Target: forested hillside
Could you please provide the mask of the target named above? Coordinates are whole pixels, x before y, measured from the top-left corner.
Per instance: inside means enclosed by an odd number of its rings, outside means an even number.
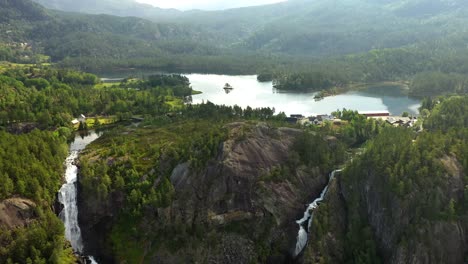
[[[467,35],[459,28],[466,23],[467,4],[462,1],[446,1],[442,0],[430,1],[404,1],[400,0],[388,1],[357,0],[351,1],[340,0],[332,1],[291,0],[283,3],[264,6],[243,8],[210,12],[199,11],[172,13],[166,9],[165,15],[141,16],[158,22],[167,22],[180,25],[184,27],[199,26],[215,36],[219,44],[241,50],[253,50],[261,52],[319,57],[339,55],[368,51],[372,49],[393,48],[422,43],[442,40],[446,37],[453,37],[460,34]],[[69,11],[81,11],[92,13],[95,6],[84,2],[71,5],[61,3],[59,9]],[[122,2],[100,1],[98,5],[113,6],[102,13],[115,14],[113,10],[129,5],[131,1]],[[57,1],[42,0],[38,1],[50,7],[58,7]],[[134,16],[130,9],[126,15]]]
[[[61,209],[57,204],[57,192],[63,182],[64,168],[63,164],[68,152],[67,142],[75,133],[71,120],[80,114],[109,117],[115,121],[128,121],[133,115],[152,116],[151,120],[158,120],[163,123],[171,121],[165,114],[182,107],[184,98],[193,94],[187,78],[177,75],[152,76],[146,80],[129,79],[118,85],[105,85],[98,82],[96,75],[62,69],[28,67],[8,70],[0,74],[0,263],[73,263],[77,260],[70,245],[65,239],[63,223],[57,216]],[[93,124],[99,128],[99,119],[95,116]]]
[[[320,209],[317,217],[314,221],[314,234],[317,238],[311,243],[304,259],[308,260],[318,258],[324,263],[416,263],[420,261],[442,263],[464,263],[467,259],[466,241],[468,198],[468,179],[466,175],[468,160],[467,121],[467,96],[461,97],[456,96],[425,102],[426,111],[431,111],[424,123],[425,131],[418,133],[408,129],[389,127],[382,129],[380,133],[366,144],[364,153],[348,164],[333,189],[324,210]]]
[[[8,70],[0,76],[0,126],[7,127],[12,124],[28,122],[35,124],[40,128],[59,127],[67,127],[72,119],[81,114],[115,116],[120,120],[127,119],[133,115],[162,114],[171,110],[174,103],[181,106],[185,97],[189,96],[193,93],[186,78],[176,75],[154,76],[146,80],[132,80],[111,86],[100,85],[98,79],[95,75],[68,70],[59,70],[48,68],[39,69],[32,67],[26,69]]]
[[[62,184],[67,146],[76,129],[85,130],[88,124],[107,131],[83,151],[76,163],[79,168],[77,187],[80,226],[83,236],[85,255],[92,254],[101,263],[396,263],[463,263],[468,261],[468,95],[468,3],[463,0],[294,0],[272,5],[209,12],[164,10],[126,1],[0,0],[0,264],[23,263],[74,263],[78,258],[65,238],[63,224],[57,215],[62,209],[56,202],[57,192]],[[153,75],[140,79],[129,77],[117,83],[103,83],[96,75],[75,69],[94,71],[137,68],[175,72],[258,74],[258,81],[271,81],[278,90],[321,91],[325,94],[335,94],[367,84],[388,81],[405,84],[409,95],[424,97],[414,128],[397,127],[381,119],[367,118],[356,111],[344,109],[332,113],[341,120],[308,126],[286,123],[285,113],[275,113],[274,106],[262,108],[219,106],[207,101],[198,105],[186,104],[194,92],[188,78],[178,74]],[[310,201],[319,196],[324,189],[329,191],[315,212],[306,249],[297,256],[298,226],[296,220]],[[72,120],[81,115],[89,116],[87,122],[73,125]],[[340,168],[335,179],[329,179],[329,173]],[[102,120],[112,121],[113,125],[103,127]],[[45,9],[40,3],[57,10]]]
[[[418,96],[452,93],[463,93],[465,85],[461,75],[468,73],[468,63],[466,41],[467,8],[465,2],[455,1],[424,2],[418,1],[290,1],[272,5],[211,12],[185,12],[151,21],[132,17],[116,17],[105,15],[89,15],[46,10],[25,0],[4,3],[3,32],[5,42],[0,49],[0,56],[7,60],[21,62],[41,62],[47,57],[34,54],[47,54],[53,62],[59,62],[63,66],[95,71],[112,68],[148,68],[176,72],[251,73],[261,74],[260,80],[274,80],[276,88],[291,90],[328,90],[334,93],[348,89],[355,83],[383,81],[412,81],[410,94]],[[424,79],[440,84],[436,87],[425,87]],[[446,76],[456,78],[455,82],[446,82]],[[18,45],[22,42],[28,42],[26,48]],[[115,6],[117,3],[103,2]]]
[[[79,1],[67,0],[33,0],[36,2],[50,9],[91,14],[107,14],[119,16],[130,16],[151,18],[157,18],[161,19],[166,17],[179,15],[182,12],[172,9],[162,9],[153,7],[149,5],[138,3],[132,0],[102,0],[98,1],[90,0]]]

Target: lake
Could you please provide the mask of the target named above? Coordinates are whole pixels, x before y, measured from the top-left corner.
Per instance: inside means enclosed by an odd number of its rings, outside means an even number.
[[[395,115],[400,115],[405,111],[417,115],[420,104],[420,100],[405,95],[400,86],[384,85],[371,87],[358,91],[352,91],[339,95],[324,98],[323,100],[315,101],[314,97],[316,92],[301,93],[291,92],[279,91],[273,87],[272,82],[261,83],[257,81],[256,76],[238,76],[203,74],[185,74],[190,80],[193,89],[204,93],[192,97],[194,104],[209,101],[216,104],[233,106],[238,105],[242,107],[250,106],[254,108],[259,107],[275,107],[276,113],[284,111],[287,115],[294,114],[302,114],[307,116],[315,114],[328,114],[338,109],[346,108],[361,111],[381,111],[386,110]],[[227,82],[234,88],[230,93],[226,93],[223,87]]]
[[[352,91],[339,95],[324,98],[323,100],[315,101],[314,97],[317,92],[300,92],[280,91],[274,88],[271,82],[259,83],[255,75],[242,76],[207,74],[182,74],[189,78],[193,89],[204,93],[192,96],[193,103],[196,104],[208,101],[212,102],[216,104],[233,106],[238,105],[244,108],[250,106],[254,108],[261,107],[275,107],[276,113],[284,112],[288,115],[295,114],[302,114],[307,116],[315,114],[329,114],[334,111],[345,108],[361,111],[381,111],[385,110],[394,115],[399,115],[406,111],[413,114],[418,114],[418,109],[420,105],[420,99],[408,97],[399,86],[386,85],[369,87],[363,90],[356,91]],[[160,72],[140,71],[123,71],[118,72],[99,74],[103,79],[108,81],[117,80],[131,76],[142,78],[154,74],[165,74]],[[227,82],[234,88],[228,95],[223,88]]]

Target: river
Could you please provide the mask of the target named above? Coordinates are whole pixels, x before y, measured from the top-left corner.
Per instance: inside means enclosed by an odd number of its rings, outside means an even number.
[[[74,162],[78,157],[80,152],[89,144],[98,138],[101,135],[93,131],[84,136],[77,134],[74,140],[70,145],[69,155],[65,162],[66,167],[65,178],[66,181],[60,190],[58,196],[59,202],[63,205],[63,209],[59,215],[65,226],[65,235],[68,241],[69,240],[74,251],[78,254],[83,254],[83,243],[81,235],[81,230],[78,223],[77,191],[77,177],[78,169]],[[87,257],[91,263],[97,263],[92,256]]]

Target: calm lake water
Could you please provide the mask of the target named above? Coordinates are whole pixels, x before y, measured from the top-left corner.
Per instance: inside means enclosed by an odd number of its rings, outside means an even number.
[[[364,90],[347,92],[347,93],[335,96],[327,97],[319,101],[315,101],[314,97],[317,92],[301,93],[279,91],[273,88],[272,82],[259,83],[255,75],[241,76],[206,74],[182,74],[189,78],[193,89],[204,93],[192,97],[194,104],[209,101],[216,104],[233,106],[238,105],[244,108],[250,106],[254,108],[259,107],[274,107],[277,113],[284,112],[288,115],[293,114],[302,114],[306,116],[316,114],[328,114],[334,111],[345,108],[361,111],[381,111],[386,110],[395,115],[399,115],[406,111],[413,114],[417,114],[420,103],[419,99],[409,97],[405,95],[399,86],[384,86],[370,87]],[[130,76],[134,76],[140,78],[154,74],[163,74],[159,72],[121,71],[123,72],[118,72],[99,74],[103,79],[124,78]],[[223,88],[227,82],[235,88],[227,95]]]
[[[259,107],[274,107],[277,113],[284,112],[288,115],[293,114],[302,114],[307,116],[314,114],[328,114],[338,109],[346,108],[361,111],[379,111],[386,110],[395,115],[399,115],[406,111],[417,115],[420,104],[420,100],[409,97],[403,93],[399,86],[382,86],[370,87],[364,90],[348,92],[344,94],[325,98],[319,101],[315,101],[314,96],[316,92],[306,93],[280,92],[272,87],[272,82],[261,83],[257,81],[256,76],[239,76],[217,75],[195,74],[186,74],[190,81],[194,90],[204,92],[201,94],[193,96],[193,103],[197,104],[203,102],[209,101],[221,105],[238,105],[242,107],[250,106],[254,108]],[[228,95],[223,88],[226,82],[234,88]]]

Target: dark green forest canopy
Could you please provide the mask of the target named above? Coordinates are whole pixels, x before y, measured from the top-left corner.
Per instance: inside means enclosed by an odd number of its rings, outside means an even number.
[[[0,75],[0,125],[7,126],[13,123],[36,122],[40,128],[57,127],[69,127],[72,120],[81,114],[88,116],[103,115],[111,115],[121,119],[127,119],[133,115],[153,115],[164,114],[172,110],[172,106],[167,102],[176,98],[182,101],[193,92],[187,78],[179,75],[166,75],[150,76],[148,80],[127,80],[119,84],[101,87],[97,84],[101,81],[94,75],[70,70],[31,67],[27,68],[9,70]]]
[[[387,127],[380,134],[366,144],[365,153],[347,166],[343,174],[344,184],[351,188],[358,188],[372,181],[372,187],[381,193],[382,203],[388,208],[397,203],[402,207],[412,208],[408,212],[406,224],[400,223],[398,219],[394,219],[387,225],[395,226],[396,240],[403,241],[408,245],[426,241],[420,230],[430,229],[431,223],[462,221],[466,218],[468,211],[468,178],[465,173],[468,168],[468,112],[466,108],[468,96],[456,96],[448,98],[439,98],[433,104],[433,109],[424,123],[425,131],[417,134],[407,129]],[[366,263],[375,263],[382,260],[377,252],[379,242],[370,231],[369,218],[364,210],[365,202],[358,191],[350,195],[350,200],[348,204],[350,211],[347,238],[347,258],[355,262],[360,260]],[[455,178],[462,176],[461,183],[462,188],[453,193],[449,191],[455,184],[447,180],[448,174]],[[456,169],[447,165],[447,161],[457,163]],[[366,239],[366,244],[357,243]]]
[[[45,58],[36,54],[46,54],[54,61],[68,67],[76,67],[89,71],[98,71],[111,68],[143,68],[158,69],[173,72],[198,72],[246,74],[259,73],[261,80],[274,80],[277,88],[293,90],[326,90],[337,88],[342,90],[356,82],[411,80],[416,73],[435,72],[429,79],[436,79],[437,87],[427,87],[416,77],[411,87],[413,95],[422,96],[446,93],[457,93],[466,91],[443,80],[442,74],[453,76],[468,73],[468,60],[466,49],[466,32],[462,30],[467,23],[467,5],[460,1],[398,1],[340,1],[331,3],[327,1],[290,1],[274,5],[213,12],[175,12],[171,10],[156,10],[169,15],[149,20],[132,17],[116,17],[108,15],[90,15],[47,10],[26,0],[2,2],[3,21],[0,32],[5,45],[0,47],[0,59],[19,62],[42,62]],[[86,12],[86,2],[61,7]],[[60,9],[61,4],[54,1],[41,1],[52,7]],[[115,2],[107,1],[102,5],[115,6]],[[18,47],[18,43],[28,43],[27,48]],[[148,19],[152,15],[141,15]]]
[[[0,202],[7,198],[18,197],[28,198],[36,203],[36,207],[32,208],[33,212],[30,221],[26,227],[21,226],[13,228],[6,226],[0,225],[0,263],[26,263],[34,261],[34,263],[70,263],[76,260],[69,245],[65,240],[63,223],[51,210],[56,198],[56,194],[62,183],[64,170],[62,165],[68,153],[66,137],[57,132],[35,130],[28,134],[14,135],[0,130]]]
[[[369,175],[378,175],[376,186],[388,202],[395,201],[409,203],[411,224],[403,226],[397,235],[400,243],[418,240],[421,227],[431,221],[455,221],[466,218],[468,189],[451,198],[443,192],[449,187],[444,177],[448,172],[442,160],[456,160],[466,173],[468,169],[467,96],[437,97],[433,95],[466,94],[468,69],[467,34],[468,14],[466,1],[420,0],[313,1],[297,0],[275,5],[214,12],[183,12],[148,9],[140,18],[81,14],[47,10],[27,0],[0,0],[0,60],[19,63],[56,63],[60,66],[95,71],[118,68],[138,68],[159,69],[171,72],[258,73],[260,81],[273,81],[276,88],[288,90],[330,90],[360,83],[384,81],[410,81],[410,95],[434,97],[425,99],[422,107],[423,131],[418,133],[408,129],[393,128],[384,122],[366,118],[353,111],[345,110],[335,113],[347,123],[338,128],[328,124],[320,128],[309,128],[321,134],[308,133],[298,139],[287,166],[303,165],[320,166],[325,172],[344,162],[344,148],[364,146],[367,150],[349,165],[343,174],[344,184],[358,188]],[[174,112],[169,100],[183,98],[192,94],[188,79],[179,75],[154,76],[144,80],[127,80],[116,86],[101,86],[96,75],[64,69],[27,67],[15,71],[9,64],[1,64],[0,84],[0,200],[17,196],[28,198],[37,204],[33,222],[26,228],[11,229],[0,227],[0,263],[73,263],[72,251],[64,238],[62,224],[50,209],[61,182],[66,152],[66,139],[71,133],[70,120],[79,115],[113,115],[122,121],[136,115],[145,117],[144,127],[123,135],[120,127],[90,147],[83,160],[84,190],[99,201],[117,193],[125,195],[124,219],[117,223],[112,236],[114,248],[125,253],[139,247],[125,244],[138,236],[143,242],[145,233],[127,227],[143,216],[148,207],[166,207],[174,197],[174,189],[168,177],[178,162],[187,161],[196,169],[202,169],[219,151],[219,144],[227,138],[226,122],[267,122],[272,126],[283,125],[284,114],[275,115],[274,110],[218,106],[208,102],[199,106],[188,105]],[[349,261],[375,263],[380,259],[378,247],[362,206],[360,194],[351,194],[349,221],[346,254]],[[19,136],[2,131],[15,123],[34,123],[41,129]],[[279,181],[287,179],[288,167],[281,167],[266,180]],[[334,135],[339,142],[336,149],[330,149],[323,135]],[[114,157],[96,162],[88,162],[87,157]],[[75,2],[69,8],[77,8],[90,1]],[[155,189],[150,181],[161,178],[161,184]],[[103,6],[96,6],[94,10],[83,10],[94,14]],[[115,5],[115,1],[107,1],[105,8]],[[125,9],[113,14],[127,16]],[[159,170],[152,174],[148,172],[155,165]],[[465,172],[462,184],[468,185]],[[130,10],[140,16],[141,10]],[[180,242],[187,237],[180,235]]]

